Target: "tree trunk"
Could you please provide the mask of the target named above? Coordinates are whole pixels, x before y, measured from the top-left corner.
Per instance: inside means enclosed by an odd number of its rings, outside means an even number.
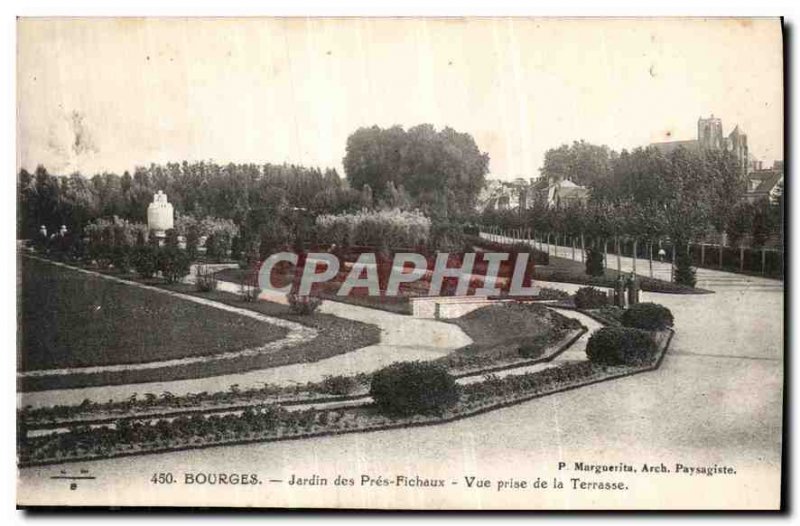
[[[585,240],[584,235],[582,232],[580,237],[581,241],[581,262],[585,264]]]
[[[617,269],[618,273],[621,273],[621,254],[619,237],[617,236],[615,239],[616,250],[617,260]]]
[[[636,274],[637,266],[636,268],[637,252],[637,247],[638,241],[634,239],[633,244],[633,249],[632,270],[635,275]]]
[[[653,245],[652,241],[650,241],[649,246],[649,273],[651,278],[653,278]]]

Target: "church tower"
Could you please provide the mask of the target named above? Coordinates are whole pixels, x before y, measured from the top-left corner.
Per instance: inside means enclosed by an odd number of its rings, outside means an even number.
[[[722,124],[721,119],[717,118],[716,119],[713,114],[708,118],[699,117],[698,122],[698,130],[697,139],[700,149],[719,150],[723,149],[724,143],[724,139],[722,131]]]

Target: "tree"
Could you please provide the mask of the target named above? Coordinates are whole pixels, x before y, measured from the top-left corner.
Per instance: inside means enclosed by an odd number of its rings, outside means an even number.
[[[371,188],[376,200],[387,202],[395,198],[394,191],[402,186],[411,198],[423,209],[437,209],[444,205],[450,213],[472,212],[488,171],[489,156],[478,149],[473,137],[467,133],[461,133],[447,127],[438,132],[431,124],[422,124],[406,130],[399,126],[383,129],[379,127],[361,128],[348,137],[345,157],[343,161],[348,182],[352,188],[360,189],[367,185]]]
[[[742,201],[735,206],[728,218],[725,230],[727,233],[729,241],[733,246],[738,246],[741,240],[752,230],[755,211],[755,207],[748,202]]]
[[[548,150],[545,154],[543,165],[540,171],[543,177],[552,183],[568,180],[582,186],[591,187],[601,183],[609,177],[616,154],[606,146],[595,145],[582,141],[574,141],[571,146],[565,144],[557,148]]]

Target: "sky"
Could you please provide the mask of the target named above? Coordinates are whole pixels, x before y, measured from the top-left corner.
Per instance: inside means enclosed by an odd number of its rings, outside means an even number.
[[[490,159],[490,177],[506,180],[537,177],[546,150],[580,139],[622,150],[658,141],[695,139],[698,116],[721,117],[726,136],[737,124],[748,136],[750,152],[768,165],[783,157],[783,67],[781,27],[778,19],[412,19],[261,19],[95,19],[19,19],[17,64],[18,168],[34,169],[39,163],[58,174],[132,171],[135,166],[186,160],[226,162],[289,163],[341,169],[348,135],[361,126],[410,126],[426,123],[470,133]]]

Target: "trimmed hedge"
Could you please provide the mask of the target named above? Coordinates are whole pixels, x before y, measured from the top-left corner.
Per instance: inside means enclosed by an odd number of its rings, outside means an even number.
[[[577,308],[582,309],[593,309],[602,307],[609,304],[609,300],[607,294],[603,291],[593,287],[582,287],[575,293],[574,302]]]
[[[593,333],[587,343],[586,350],[587,356],[591,362],[603,365],[644,365],[652,362],[657,352],[657,346],[648,332],[638,329],[623,327],[604,327]]]
[[[658,304],[645,302],[633,305],[623,313],[620,319],[624,326],[634,328],[653,331],[656,330],[663,330],[673,326],[674,320],[672,313],[668,308]]]
[[[370,394],[381,413],[393,416],[407,416],[415,414],[438,414],[458,401],[459,393],[455,380],[442,365],[428,362],[415,361],[395,363],[376,372],[372,378]]]

